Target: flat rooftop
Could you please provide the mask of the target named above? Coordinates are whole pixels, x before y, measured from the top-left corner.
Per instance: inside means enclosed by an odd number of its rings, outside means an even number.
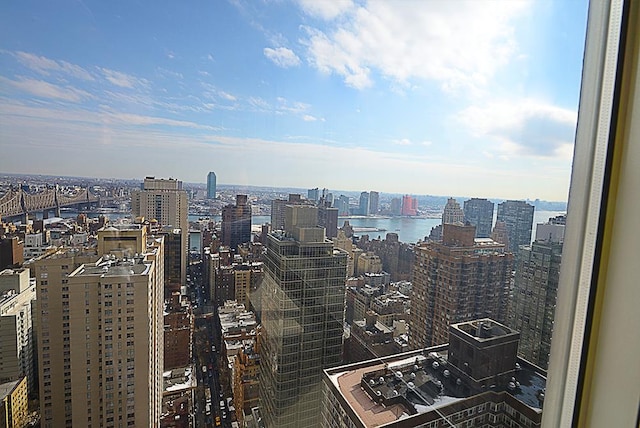
[[[87,264],[82,266],[77,270],[73,272],[70,276],[103,276],[107,277],[112,276],[119,276],[142,275],[148,274],[152,263],[144,261],[117,260],[115,261],[104,261],[96,265]]]
[[[431,411],[465,399],[478,394],[469,394],[463,380],[455,378],[448,368],[447,355],[448,344],[423,350],[413,351],[389,357],[357,363],[325,370],[325,374],[348,405],[365,427],[375,427],[387,425],[400,419]],[[515,369],[515,373],[508,385],[503,387],[495,386],[489,391],[498,392],[507,392],[536,411],[541,411],[546,379],[539,369],[527,362],[519,359]]]

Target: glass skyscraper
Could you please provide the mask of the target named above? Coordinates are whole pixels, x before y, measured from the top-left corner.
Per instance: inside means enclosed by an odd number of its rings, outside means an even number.
[[[345,284],[347,265],[347,253],[333,247],[333,243],[325,238],[325,229],[317,226],[318,208],[310,206],[286,206],[285,231],[273,231],[267,238],[264,268],[264,279],[261,287],[263,332],[260,389],[261,410],[267,427],[314,427],[319,423],[320,405],[322,394],[322,369],[341,364],[342,356]]]
[[[216,197],[216,176],[215,172],[209,172],[207,178],[207,199],[215,199]]]

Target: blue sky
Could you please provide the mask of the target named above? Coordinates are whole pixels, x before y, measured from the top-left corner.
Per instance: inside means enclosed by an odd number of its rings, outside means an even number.
[[[205,183],[207,171],[216,171],[219,183],[379,191],[399,193],[566,200],[568,191],[586,23],[587,1],[464,1],[236,0],[196,1],[35,1],[0,3],[0,172],[130,178],[152,175]]]

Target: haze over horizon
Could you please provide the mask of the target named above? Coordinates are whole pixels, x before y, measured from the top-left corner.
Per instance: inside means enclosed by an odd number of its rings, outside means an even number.
[[[587,1],[491,1],[417,2],[284,0],[259,2],[232,0],[216,2],[197,1],[191,7],[169,2],[103,3],[95,1],[50,3],[5,2],[0,7],[0,170],[10,173],[140,179],[147,175],[178,178],[186,182],[204,182],[207,171],[215,171],[220,181],[267,187],[355,189],[424,195],[464,195],[492,198],[567,200],[580,83]]]

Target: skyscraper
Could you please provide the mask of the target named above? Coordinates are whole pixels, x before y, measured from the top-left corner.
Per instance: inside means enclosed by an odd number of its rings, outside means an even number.
[[[35,285],[30,282],[30,269],[21,268],[19,269],[7,269],[0,271],[0,384],[26,377],[29,391],[35,392],[34,357],[35,351],[34,340],[35,336],[33,314],[35,310],[36,298]]]
[[[498,320],[505,320],[513,260],[513,255],[505,252],[505,246],[487,238],[475,239],[475,227],[444,223],[443,228],[443,242],[430,242],[418,245],[414,248],[415,256],[411,302],[410,334],[410,347],[414,349],[441,344],[448,341],[449,324],[480,318],[489,317]]]
[[[336,204],[336,208],[338,208],[339,215],[343,216],[347,216],[350,214],[349,209],[349,197],[344,195],[340,195],[338,199]]]
[[[338,208],[332,208],[327,201],[324,205],[320,204],[318,207],[318,226],[325,228],[327,238],[331,239],[337,236],[338,214]]]
[[[476,237],[481,238],[487,238],[491,236],[493,221],[494,203],[486,199],[473,198],[464,202],[464,221],[476,226]]]
[[[401,215],[406,216],[413,216],[417,215],[417,211],[418,205],[417,199],[416,199],[409,195],[404,195],[402,199]]]
[[[159,426],[163,385],[163,243],[161,237],[146,238],[145,229],[121,230],[111,228],[98,232],[98,247],[104,254],[65,249],[44,256],[33,263],[37,284],[37,308],[41,318],[37,333],[40,392],[40,408],[43,427],[78,426]]]
[[[464,224],[464,214],[458,202],[453,198],[449,198],[444,208],[442,218],[442,224]]]
[[[370,206],[369,213],[372,214],[377,214],[379,211],[379,192],[375,191],[372,191],[368,194],[370,195],[369,208]]]
[[[402,200],[399,198],[392,198],[391,201],[390,206],[390,210],[392,215],[401,215],[402,213],[402,201],[404,201],[404,197]]]
[[[368,192],[361,192],[359,202],[359,214],[362,215],[367,216],[369,213],[369,207],[370,209],[369,203],[370,201]]]
[[[320,191],[317,187],[312,189],[308,189],[307,196],[308,199],[314,203],[318,201],[320,197]]]
[[[209,172],[207,178],[207,199],[215,199],[216,197],[216,190],[217,192],[216,183],[216,176],[215,172]]]
[[[264,267],[264,279],[261,287],[263,338],[260,384],[260,397],[262,413],[266,427],[313,427],[319,424],[322,369],[340,364],[342,357],[342,344],[347,253],[334,247],[332,242],[326,239],[324,229],[317,226],[317,208],[309,206],[286,206],[285,231],[273,231],[267,237]]]
[[[187,257],[188,251],[189,233],[187,193],[183,188],[181,181],[174,179],[157,179],[153,177],[145,177],[142,189],[133,191],[131,195],[132,213],[135,217],[144,217],[149,220],[156,219],[162,227],[171,226],[175,229],[180,229],[183,248],[180,259],[180,277],[182,284],[186,284]]]
[[[251,242],[251,205],[248,201],[247,195],[236,195],[236,205],[227,205],[222,210],[222,244],[230,247],[233,251],[237,251],[238,245]]]
[[[276,199],[272,200],[271,207],[271,222],[272,230],[284,230],[285,220],[285,209],[286,205],[311,205],[315,204],[311,201],[303,199],[300,194],[289,194],[287,199]]]
[[[506,225],[509,241],[509,251],[516,254],[520,245],[529,245],[531,242],[531,238],[534,210],[535,207],[523,201],[508,200],[499,204],[497,210],[497,221],[503,221]]]
[[[520,247],[519,254],[516,264],[516,272],[513,292],[510,298],[507,323],[511,327],[519,330],[521,334],[521,340],[519,350],[520,356],[546,370],[548,365],[553,328],[562,252],[564,225],[552,223],[553,219],[545,224],[538,224],[535,241],[531,245]]]

